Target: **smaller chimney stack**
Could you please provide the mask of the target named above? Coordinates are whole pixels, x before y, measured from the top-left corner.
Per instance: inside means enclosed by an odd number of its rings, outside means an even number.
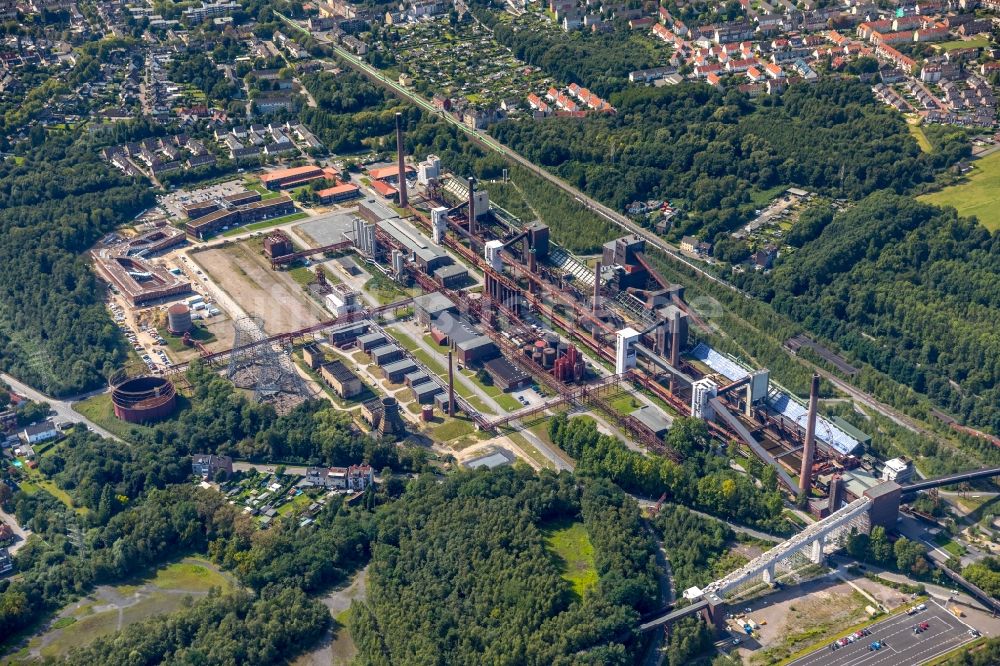
[[[592,312],[595,313],[600,309],[600,292],[601,282],[602,264],[601,260],[597,260],[594,273],[594,286],[593,293]]]
[[[448,355],[449,391],[449,397],[448,410],[449,416],[454,417],[455,413],[454,381],[453,356],[453,352],[449,350]]]
[[[468,204],[469,222],[468,229],[471,234],[475,234],[476,218],[474,195],[475,181],[474,177],[468,177]]]
[[[398,166],[398,180],[399,204],[401,208],[406,208],[408,204],[407,187],[405,173],[405,154],[402,125],[402,114],[397,112],[395,116]]]

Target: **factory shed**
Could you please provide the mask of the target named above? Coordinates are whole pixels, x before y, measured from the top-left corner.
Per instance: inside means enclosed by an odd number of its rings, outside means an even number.
[[[506,358],[501,356],[490,360],[483,365],[485,369],[492,379],[495,386],[499,387],[503,391],[509,391],[523,388],[531,383],[531,377]]]
[[[658,437],[663,439],[672,424],[670,420],[656,408],[646,405],[630,414]]]
[[[398,346],[388,344],[372,349],[370,354],[374,362],[381,367],[399,360],[403,357],[402,351]]]
[[[383,370],[387,379],[393,383],[401,383],[406,375],[414,372],[417,368],[416,364],[411,359],[402,359],[384,365]]]
[[[444,392],[443,388],[435,382],[427,381],[427,382],[411,387],[418,403],[423,404],[433,404],[435,396]]]

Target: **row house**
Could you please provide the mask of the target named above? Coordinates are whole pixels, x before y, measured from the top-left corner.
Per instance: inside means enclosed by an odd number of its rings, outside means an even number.
[[[877,32],[873,32],[870,37],[870,41],[877,46],[880,45],[888,45],[908,43],[915,41],[915,31],[903,31],[901,32],[891,32],[885,33]]]
[[[876,54],[886,60],[890,61],[899,69],[907,73],[912,73],[917,63],[911,58],[902,54],[896,49],[890,46],[882,44],[876,47]]]
[[[950,30],[946,27],[941,26],[939,27],[932,27],[920,29],[914,32],[914,41],[919,42],[926,42],[947,40],[950,36]]]

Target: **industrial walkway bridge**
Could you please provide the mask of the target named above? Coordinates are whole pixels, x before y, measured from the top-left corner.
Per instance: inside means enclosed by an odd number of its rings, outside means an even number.
[[[976,470],[958,473],[931,479],[913,482],[902,486],[902,494],[908,494],[940,487],[947,485],[987,478],[1000,475],[1000,468],[987,468],[989,469]]]

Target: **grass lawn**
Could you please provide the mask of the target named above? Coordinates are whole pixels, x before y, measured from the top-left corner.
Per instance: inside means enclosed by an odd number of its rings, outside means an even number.
[[[301,211],[284,216],[237,227],[229,230],[222,233],[222,236],[232,236],[247,232],[260,230],[307,218],[308,214]]]
[[[470,435],[475,431],[475,426],[471,421],[460,418],[447,418],[444,423],[431,429],[429,434],[434,441],[439,442],[446,442]]]
[[[504,392],[498,387],[494,385],[487,386],[480,381],[476,373],[466,369],[461,372],[488,396],[494,400],[502,409],[509,411],[515,411],[523,407],[514,397]]]
[[[587,591],[597,585],[598,577],[594,561],[594,550],[584,526],[582,522],[561,521],[542,529],[547,546],[555,558],[561,570],[562,577],[571,584],[574,592],[582,598]]]
[[[375,272],[371,278],[366,282],[363,288],[365,291],[375,296],[379,303],[383,305],[389,304],[410,296],[399,285],[389,278],[377,272]]]
[[[944,551],[955,557],[960,557],[965,554],[965,550],[961,545],[954,541],[944,532],[939,532],[933,539],[935,543]]]
[[[305,286],[312,282],[317,275],[307,267],[299,265],[287,271],[294,281],[300,285]]]
[[[988,47],[990,43],[989,38],[984,36],[975,38],[970,40],[956,40],[944,42],[935,45],[935,48],[944,51],[948,51],[966,48],[984,48]]]
[[[551,469],[555,468],[554,464],[539,451],[528,439],[518,432],[506,432],[507,436],[527,455],[535,462],[545,468]]]
[[[908,122],[907,125],[909,131],[916,141],[922,152],[927,153],[933,153],[933,147],[923,129],[920,125]]]
[[[220,587],[225,591],[231,589],[232,585],[229,579],[212,569],[200,564],[195,560],[174,563],[158,570],[152,580],[152,584],[162,589],[194,591],[206,590],[212,587]]]
[[[953,206],[961,216],[976,216],[981,224],[991,231],[1000,230],[1000,152],[996,152],[981,159],[972,161],[973,170],[967,175],[964,182],[944,188],[943,190],[918,197],[922,202],[943,206]]]
[[[610,404],[616,411],[622,414],[630,414],[639,408],[639,403],[637,399],[627,392],[625,392],[620,395],[615,397]]]
[[[172,351],[178,353],[190,349],[183,344],[183,335],[178,336],[170,333],[169,333],[165,327],[156,329],[166,342],[166,346]],[[216,336],[204,327],[194,323],[192,327],[189,331],[193,340],[208,344],[217,340]]]
[[[152,429],[144,425],[126,423],[118,419],[114,414],[110,393],[104,393],[73,404],[74,410],[113,434],[125,440],[131,439],[133,429],[148,434],[152,434]]]
[[[782,184],[765,190],[751,189],[750,194],[751,200],[756,207],[762,208],[768,204],[786,190],[789,186]]]
[[[282,516],[292,514],[297,510],[309,506],[313,499],[305,493],[297,495],[297,496],[277,509],[277,513]]]

